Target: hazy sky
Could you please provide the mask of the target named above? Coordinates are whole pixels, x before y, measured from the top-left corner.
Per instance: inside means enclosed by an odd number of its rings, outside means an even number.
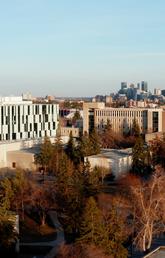
[[[118,89],[121,81],[133,82],[135,83],[144,80],[148,81],[150,89],[157,88],[165,88],[165,0],[0,0],[0,95],[19,95],[23,92],[29,91],[34,95],[42,95],[51,94],[57,96],[87,96],[99,94],[107,94]]]

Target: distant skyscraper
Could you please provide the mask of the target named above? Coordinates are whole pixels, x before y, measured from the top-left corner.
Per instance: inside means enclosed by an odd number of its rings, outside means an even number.
[[[154,95],[158,95],[156,96],[161,95],[161,90],[160,89],[156,89],[155,87],[154,91]]]
[[[129,87],[133,89],[135,88],[135,86],[132,82]]]
[[[164,97],[165,95],[165,90],[161,90],[161,93]]]
[[[141,90],[147,92],[148,92],[148,85],[146,81],[142,81],[141,84]]]
[[[140,83],[137,83],[137,89],[140,90]]]
[[[127,82],[121,82],[121,90],[123,90],[127,88]]]

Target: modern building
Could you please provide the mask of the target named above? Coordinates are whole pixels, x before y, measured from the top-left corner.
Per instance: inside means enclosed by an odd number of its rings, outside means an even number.
[[[89,161],[90,163],[91,168],[98,167],[106,168],[107,172],[111,173],[117,178],[124,175],[126,173],[130,171],[132,164],[132,149],[130,148],[126,149],[102,149],[100,154],[85,157],[85,161]]]
[[[59,108],[57,104],[33,104],[32,101],[23,101],[22,97],[1,97],[0,100],[0,141],[24,140],[31,139],[41,138],[45,136],[54,137],[56,136],[56,132],[58,124],[58,120]]]
[[[27,155],[23,154],[23,151],[38,145],[42,142],[45,136],[48,136],[53,142],[55,138],[58,125],[59,109],[58,104],[35,104],[31,101],[25,101],[20,97],[1,97],[0,100],[0,163],[0,167],[12,167],[14,168],[18,165],[20,165],[19,158],[24,162],[24,167],[28,168],[28,164],[32,163],[32,156],[29,152],[25,151]]]
[[[161,90],[161,95],[165,96],[165,90]]]
[[[140,83],[137,83],[137,89],[140,90]]]
[[[146,133],[159,132],[163,131],[163,123],[162,119],[163,113],[163,109],[153,108],[113,108],[105,107],[104,103],[84,103],[83,109],[84,113],[83,118],[83,132],[87,132],[87,133],[91,132],[94,128],[100,131],[104,129],[107,122],[108,121],[110,122],[114,131],[120,133],[128,133],[132,128],[133,122],[135,119],[139,126],[142,133]]]
[[[145,92],[148,92],[148,83],[146,81],[142,81],[141,84],[141,90]]]
[[[127,82],[121,82],[121,90],[127,89]]]
[[[161,94],[161,90],[156,88],[154,90],[154,95],[160,96]]]

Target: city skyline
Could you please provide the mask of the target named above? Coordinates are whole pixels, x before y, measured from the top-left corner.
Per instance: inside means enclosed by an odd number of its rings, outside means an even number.
[[[61,0],[60,2],[49,0],[47,1],[39,0],[24,2],[19,0],[13,1],[9,0],[1,3],[0,14],[0,30],[1,34],[0,51],[1,60],[0,71],[0,80],[1,90],[0,95],[19,95],[24,92],[29,91],[35,96],[48,94],[58,96],[93,96],[97,94],[108,94],[119,89],[121,81],[137,83],[143,81],[147,81],[150,90],[157,88],[163,89],[165,85],[164,66],[165,68],[165,29],[164,31],[165,19],[164,14],[165,4],[163,0],[153,1],[141,1],[121,0],[111,3],[105,0],[102,1],[86,0],[82,2]]]

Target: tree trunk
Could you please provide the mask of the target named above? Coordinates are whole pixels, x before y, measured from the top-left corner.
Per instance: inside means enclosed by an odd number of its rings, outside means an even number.
[[[143,239],[143,250],[145,253],[146,249],[146,235],[145,237],[146,232],[144,232]]]
[[[24,201],[22,196],[21,200],[21,204],[22,214],[22,219],[24,222]]]
[[[43,211],[41,220],[41,224],[43,227],[46,223],[46,215]]]
[[[150,229],[148,235],[149,233],[149,238],[147,247],[148,251],[151,247],[152,240],[152,236],[153,232],[152,233],[153,229],[153,222],[150,226]]]

